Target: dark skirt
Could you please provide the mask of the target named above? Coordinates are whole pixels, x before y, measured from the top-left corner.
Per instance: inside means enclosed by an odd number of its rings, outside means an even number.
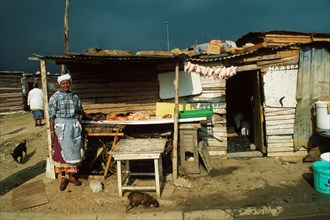
[[[60,173],[64,171],[67,172],[76,173],[78,172],[77,165],[78,164],[69,164],[63,159],[62,152],[62,148],[58,140],[58,138],[55,133],[54,135],[55,135],[52,145],[52,157],[55,167],[55,171],[56,173]]]

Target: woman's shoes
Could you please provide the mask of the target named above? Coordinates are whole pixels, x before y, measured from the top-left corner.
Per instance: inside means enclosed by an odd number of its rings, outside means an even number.
[[[71,183],[72,183],[77,186],[79,186],[83,183],[77,179],[76,178],[72,176],[73,177],[69,177],[68,181]]]
[[[83,183],[77,179],[73,176],[69,176],[69,178],[67,178],[64,176],[61,177],[60,190],[63,191],[67,188],[68,183],[72,183],[77,186],[79,186]]]
[[[60,190],[63,191],[65,190],[67,186],[69,181],[68,180],[66,177],[62,177],[61,180],[60,186]]]

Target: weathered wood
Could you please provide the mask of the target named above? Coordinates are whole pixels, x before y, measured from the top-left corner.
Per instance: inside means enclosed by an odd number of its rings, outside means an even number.
[[[265,115],[266,117],[271,116],[286,115],[291,115],[295,114],[295,108],[291,109],[287,109],[289,110],[282,109],[282,110],[270,112],[266,110],[265,113]]]
[[[267,131],[270,130],[285,129],[292,129],[294,128],[294,124],[284,124],[272,125],[268,125],[267,123]]]
[[[253,62],[265,60],[277,59],[279,58],[277,54],[269,54],[265,55],[255,56],[244,58],[241,60],[244,62]]]
[[[258,67],[259,66],[263,66],[268,65],[275,66],[282,63],[291,62],[291,61],[298,62],[299,56],[297,55],[295,56],[283,58],[277,60],[261,61],[257,62]]]
[[[267,140],[275,140],[273,141],[279,140],[283,140],[285,141],[293,139],[293,135],[268,135],[267,138]]]
[[[223,149],[227,149],[227,146],[228,142],[226,141],[222,141],[218,139],[211,137],[203,137],[202,140],[207,142],[209,147],[214,147],[218,148],[223,147]]]
[[[66,0],[66,3],[64,17],[64,51],[65,53],[69,52],[69,47],[68,43],[69,39],[69,33],[68,35],[69,29],[69,21],[68,23],[69,15],[69,1],[71,0]]]
[[[268,143],[268,148],[271,149],[281,149],[292,148],[293,150],[293,138],[291,142],[275,143]]]
[[[299,49],[295,50],[291,50],[281,51],[276,52],[278,53],[276,54],[282,58],[294,56],[299,56]]]
[[[212,160],[211,160],[209,152],[206,146],[205,142],[201,141],[199,144],[198,149],[199,154],[201,158],[204,163],[206,169],[209,173],[212,169]]]
[[[292,146],[293,144],[293,138],[292,136],[291,140],[284,140],[286,139],[280,140],[276,140],[268,139],[268,136],[267,139],[267,143],[270,144],[276,144],[285,143],[289,143],[289,141],[292,142]]]
[[[267,126],[271,125],[275,125],[290,124],[294,124],[294,119],[290,119],[286,120],[266,120],[266,122],[265,122]]]
[[[274,120],[284,120],[293,119],[296,117],[293,115],[285,115],[281,116],[271,116],[265,117],[267,122],[268,119],[269,121]]]
[[[105,79],[100,82],[96,83],[79,83],[72,84],[72,89],[77,89],[96,88],[105,88],[110,90],[108,91],[133,91],[139,89],[145,89],[145,87],[152,87],[157,88],[159,87],[159,83],[155,81],[139,81],[138,85],[136,82],[110,82]]]
[[[227,153],[227,151],[221,151],[215,150],[217,151],[209,151],[209,153],[212,159],[212,157],[217,157],[221,156],[222,157],[226,157]]]
[[[238,66],[237,71],[238,72],[249,71],[253,70],[257,70],[260,68],[255,64],[250,64],[246,65],[242,65]]]
[[[266,47],[268,45],[264,42],[263,42],[261,43],[260,43],[250,47],[244,48],[244,52],[247,52],[254,51],[260,48]]]
[[[172,164],[173,178],[173,182],[177,180],[178,176],[178,148],[179,128],[178,122],[179,114],[179,87],[178,89],[179,83],[179,63],[176,63],[175,70],[175,80],[173,81],[174,89],[175,102],[174,115],[174,125],[173,144],[173,157]]]
[[[50,129],[49,115],[48,108],[48,99],[49,101],[48,93],[49,95],[48,86],[48,81],[46,67],[46,61],[44,60],[40,60],[40,70],[41,74],[42,90],[43,94],[44,110],[45,119],[47,130],[48,153],[48,157],[50,161],[50,163],[49,170],[46,171],[46,175],[51,178],[54,179],[56,178],[52,157],[52,143]]]
[[[266,129],[266,134],[269,135],[280,135],[289,134],[293,134],[293,129],[280,129],[272,130]]]

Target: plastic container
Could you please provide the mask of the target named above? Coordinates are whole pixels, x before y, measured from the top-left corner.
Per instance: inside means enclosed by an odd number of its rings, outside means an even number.
[[[315,161],[312,166],[313,170],[314,178],[314,187],[316,190],[317,191],[324,194],[330,194],[330,162],[322,161]]]
[[[330,162],[330,152],[327,152],[320,155],[321,162],[322,161]]]
[[[192,110],[180,111],[179,114],[179,118],[187,118],[204,117],[213,116],[213,109],[211,108],[209,109],[204,109]]]
[[[249,136],[250,134],[250,126],[251,128],[250,123],[249,121],[242,121],[241,124],[241,134],[244,136]]]
[[[320,129],[330,130],[330,115],[327,110],[327,105],[330,104],[330,101],[319,101],[317,102],[316,103],[316,126],[319,130]]]

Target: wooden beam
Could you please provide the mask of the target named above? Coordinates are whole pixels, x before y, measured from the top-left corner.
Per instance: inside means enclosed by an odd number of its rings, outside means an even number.
[[[177,61],[175,69],[175,79],[173,83],[174,85],[175,102],[174,113],[174,126],[173,145],[173,156],[172,163],[173,177],[173,181],[176,181],[178,177],[178,155],[177,157],[178,151],[178,126],[179,106],[179,91],[178,87],[179,83],[179,64]]]
[[[54,166],[52,162],[52,145],[50,129],[49,117],[48,106],[48,99],[49,101],[48,94],[48,83],[46,67],[46,61],[44,60],[40,60],[40,64],[42,88],[43,94],[44,110],[44,114],[47,130],[48,149],[49,165],[48,163],[49,169],[48,171],[46,168],[46,175],[52,179],[56,179],[55,173]]]

